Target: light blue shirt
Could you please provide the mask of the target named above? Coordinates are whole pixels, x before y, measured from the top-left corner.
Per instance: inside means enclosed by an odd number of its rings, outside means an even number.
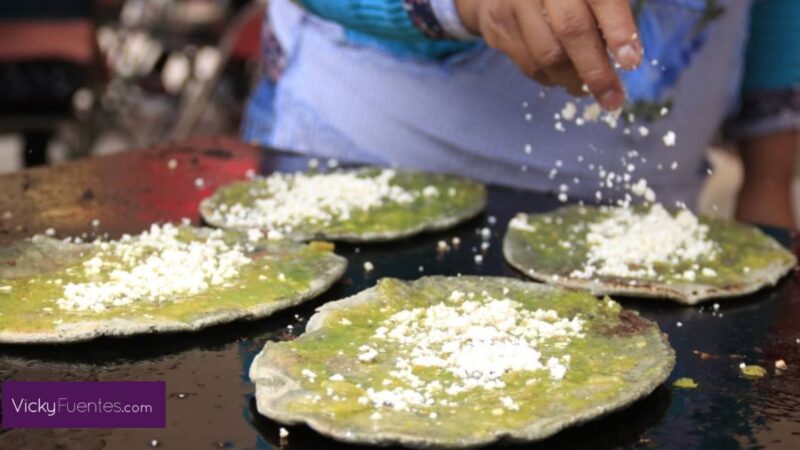
[[[708,26],[707,35],[669,90],[673,104],[668,115],[649,123],[638,119],[636,123],[612,129],[600,122],[579,127],[572,121],[561,121],[566,131],[557,130],[554,115],[573,99],[561,90],[544,88],[523,76],[505,55],[481,45],[442,61],[400,56],[378,46],[352,41],[341,26],[308,14],[288,0],[272,0],[269,13],[278,39],[288,55],[286,69],[276,86],[264,80],[251,101],[244,130],[245,137],[263,144],[343,160],[460,173],[483,181],[536,190],[558,192],[565,188],[572,199],[595,199],[599,189],[604,200],[620,196],[620,183],[600,188],[600,175],[631,173],[631,182],[645,177],[664,203],[679,201],[693,205],[706,174],[705,150],[737,103],[751,1],[729,1],[724,15]],[[674,131],[678,143],[673,147],[665,146],[662,137]],[[579,110],[591,100],[578,101]],[[647,128],[646,136],[638,130],[641,125]]]

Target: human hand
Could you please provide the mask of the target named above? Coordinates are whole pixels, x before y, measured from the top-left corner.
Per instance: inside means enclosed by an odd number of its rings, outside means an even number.
[[[464,26],[472,32],[481,35],[488,45],[501,51],[510,57],[524,74],[548,86],[560,85],[573,95],[584,95],[584,84],[602,107],[609,110],[620,108],[625,100],[624,88],[612,65],[609,55],[624,69],[633,69],[642,62],[642,48],[629,0],[454,0]]]

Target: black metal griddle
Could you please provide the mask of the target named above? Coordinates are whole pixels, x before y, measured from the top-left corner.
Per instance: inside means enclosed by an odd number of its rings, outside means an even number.
[[[167,382],[167,427],[163,429],[28,429],[0,430],[0,449],[80,448],[85,449],[147,449],[155,442],[158,448],[185,449],[239,448],[325,450],[353,448],[327,439],[304,427],[289,427],[290,437],[280,448],[279,425],[257,414],[247,373],[251,361],[267,340],[289,339],[301,333],[309,316],[323,303],[352,295],[373,285],[381,277],[412,279],[426,275],[478,274],[523,277],[503,260],[500,243],[509,219],[518,211],[547,211],[560,205],[552,196],[492,186],[487,213],[455,229],[389,244],[355,246],[339,244],[336,251],[350,260],[347,273],[329,292],[305,305],[256,322],[239,322],[194,333],[143,336],[58,346],[0,346],[0,380],[162,380]],[[525,449],[625,449],[634,448],[703,449],[753,448],[800,449],[800,288],[794,273],[775,287],[746,297],[721,302],[718,313],[710,305],[687,307],[660,300],[620,299],[623,304],[658,322],[677,352],[677,365],[669,382],[624,411],[562,433],[539,444],[510,447]],[[296,170],[306,167],[306,158],[256,149],[233,140],[201,139],[13,174],[0,177],[0,216],[8,210],[12,218],[0,219],[0,244],[54,227],[57,235],[138,233],[154,221],[170,221],[188,217],[198,224],[197,204],[219,186],[244,177],[248,171]],[[742,361],[767,367],[769,375],[753,381],[740,376],[738,366]],[[699,383],[699,389],[684,391],[670,386],[677,377],[691,377]],[[461,246],[445,254],[437,254],[436,242],[458,236]],[[491,247],[483,254],[478,230],[487,226],[492,230]],[[784,230],[767,230],[789,247],[796,236]],[[790,367],[778,375],[773,368],[776,359],[784,359]],[[365,261],[373,262],[376,270],[367,274],[362,268]],[[171,158],[179,162],[175,170],[167,167]],[[475,264],[474,254],[484,255],[482,264]],[[96,231],[91,225],[93,218],[101,221]]]

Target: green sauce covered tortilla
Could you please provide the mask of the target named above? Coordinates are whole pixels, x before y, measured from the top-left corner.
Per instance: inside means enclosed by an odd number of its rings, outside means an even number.
[[[256,385],[257,411],[284,424],[307,424],[318,432],[346,442],[380,445],[398,444],[422,448],[468,448],[500,441],[526,442],[543,439],[563,429],[618,410],[649,394],[668,377],[675,363],[674,352],[657,325],[609,300],[599,300],[588,294],[508,278],[490,277],[427,277],[411,282],[383,278],[377,286],[349,298],[324,305],[310,320],[305,334],[292,342],[268,342],[251,366],[250,377]]]
[[[446,229],[477,215],[486,207],[486,189],[481,183],[450,175],[372,168],[364,168],[323,173],[273,174],[265,178],[233,183],[216,191],[214,195],[201,203],[200,211],[205,221],[217,227],[243,230],[257,228],[281,233],[294,240],[322,239],[358,242],[394,240],[423,232]]]
[[[628,254],[643,250],[645,257],[667,247],[675,238],[669,234],[679,234],[692,226],[701,231],[704,237],[700,243],[687,239],[680,251],[691,256],[682,259],[674,255],[668,255],[675,260],[655,262],[648,270],[634,263],[627,263],[622,270],[590,273],[586,266],[602,267],[606,261],[598,260],[588,264],[594,244],[589,242],[589,234],[595,225],[609,220],[612,210],[593,207],[571,206],[546,214],[520,214],[510,222],[503,246],[504,254],[509,263],[532,278],[554,284],[588,290],[596,294],[622,294],[659,298],[669,298],[682,303],[694,304],[707,299],[737,296],[753,292],[765,286],[774,284],[796,265],[796,257],[777,242],[754,227],[722,219],[688,216],[686,221],[668,223],[660,230],[661,223],[657,221],[641,236],[636,236],[637,232],[630,232],[631,236],[621,236],[632,247],[617,245],[619,252]],[[614,255],[614,248],[606,248],[605,253],[624,258],[626,254]],[[638,209],[632,214],[641,215],[647,213],[646,209]],[[675,218],[677,212],[664,212]]]
[[[102,336],[115,336],[157,332],[190,331],[235,320],[260,318],[314,297],[328,289],[345,271],[346,261],[333,253],[331,243],[313,243],[306,245],[285,241],[269,241],[258,235],[246,236],[239,232],[164,225],[137,236],[127,236],[117,241],[82,243],[37,236],[0,249],[0,343],[46,343],[80,341]]]

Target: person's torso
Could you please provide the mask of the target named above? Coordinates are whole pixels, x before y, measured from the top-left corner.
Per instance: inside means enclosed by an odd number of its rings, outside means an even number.
[[[442,62],[398,56],[378,47],[352,43],[340,26],[306,14],[287,0],[273,0],[270,12],[275,31],[287,55],[287,66],[277,86],[274,121],[269,144],[346,160],[459,173],[489,182],[541,190],[558,191],[566,186],[569,196],[593,199],[603,177],[628,173],[632,181],[645,177],[665,201],[681,200],[691,203],[705,175],[705,150],[734,103],[738,92],[750,1],[727,1],[725,13],[707,26],[707,35],[671,90],[669,114],[649,123],[639,118],[632,124],[621,122],[614,130],[601,122],[578,126],[574,120],[555,119],[568,102],[576,102],[579,117],[590,99],[575,100],[559,89],[547,89],[524,77],[507,57],[483,45]],[[601,188],[605,198],[616,195],[622,182]],[[678,138],[675,146],[664,145],[663,137],[671,132]]]

